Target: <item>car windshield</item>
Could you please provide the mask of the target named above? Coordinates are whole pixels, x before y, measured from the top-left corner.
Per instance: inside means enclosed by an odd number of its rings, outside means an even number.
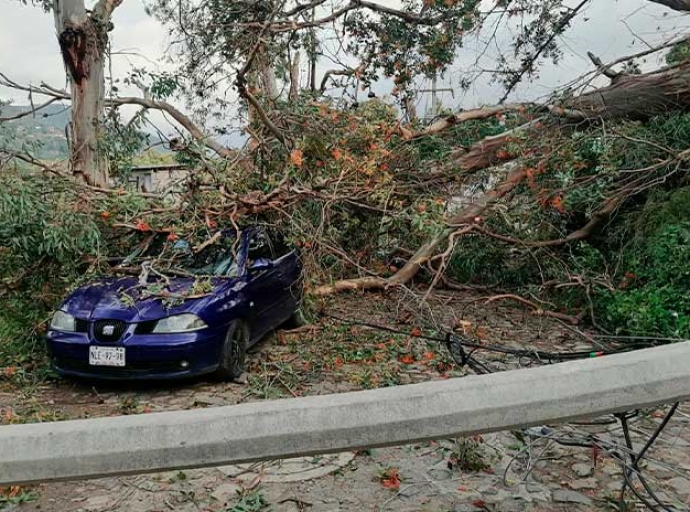
[[[164,268],[166,266],[172,269],[177,269],[193,275],[224,276],[231,277],[237,275],[238,269],[235,254],[235,247],[236,237],[231,234],[225,234],[217,240],[200,251],[195,253],[187,240],[168,241],[165,234],[157,234],[146,240],[123,261],[123,265],[129,264],[143,260],[159,260]]]

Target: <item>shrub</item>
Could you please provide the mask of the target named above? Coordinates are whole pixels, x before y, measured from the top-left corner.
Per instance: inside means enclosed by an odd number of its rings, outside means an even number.
[[[618,333],[645,335],[660,335],[686,338],[690,337],[690,247],[690,220],[674,224],[661,225],[655,233],[627,249],[623,259],[626,269],[618,284],[617,291],[600,293],[598,302],[603,314],[604,325]]]

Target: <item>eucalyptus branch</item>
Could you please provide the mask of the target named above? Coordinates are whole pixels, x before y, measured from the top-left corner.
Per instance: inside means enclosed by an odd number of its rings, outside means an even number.
[[[4,122],[8,121],[15,120],[33,115],[40,110],[46,107],[59,100],[59,98],[50,98],[49,100],[38,106],[33,107],[26,111],[18,113],[12,116],[0,117],[0,122]]]
[[[562,32],[565,28],[580,12],[591,0],[582,0],[579,4],[570,10],[561,19],[556,26],[552,29],[549,37],[537,48],[535,52],[528,56],[524,61],[518,72],[511,78],[504,94],[499,101],[500,104],[504,103],[510,94],[522,80],[526,74],[531,72],[535,64],[541,55],[553,42]]]

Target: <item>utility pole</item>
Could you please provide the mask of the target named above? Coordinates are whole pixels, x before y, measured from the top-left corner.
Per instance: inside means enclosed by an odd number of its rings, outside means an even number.
[[[310,32],[310,37],[312,46],[310,54],[311,54],[310,69],[310,87],[312,94],[316,94],[316,66],[317,62],[316,49],[316,38],[315,33],[313,27]],[[311,21],[313,22],[315,18],[315,6],[311,13]]]
[[[421,94],[427,93],[431,93],[432,97],[431,113],[430,114],[428,108],[425,116],[427,119],[432,118],[438,115],[440,110],[440,103],[437,92],[450,92],[454,99],[454,89],[450,88],[437,88],[437,77],[435,74],[432,80],[432,84],[431,89],[420,89],[418,92]]]

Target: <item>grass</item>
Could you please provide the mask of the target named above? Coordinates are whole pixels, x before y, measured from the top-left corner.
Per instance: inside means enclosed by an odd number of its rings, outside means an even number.
[[[361,327],[346,326],[338,322],[325,321],[311,330],[292,334],[288,332],[279,333],[272,349],[261,354],[260,358],[254,361],[249,369],[249,387],[246,395],[259,399],[270,399],[318,393],[320,388],[327,385],[334,385],[342,390],[367,389],[399,385],[461,375],[444,347],[431,345],[411,334],[409,336],[389,333]]]
[[[253,490],[251,491],[245,491],[241,496],[238,502],[227,510],[227,512],[258,512],[269,508],[269,503],[260,491],[261,490]]]
[[[23,503],[27,503],[38,499],[38,493],[34,489],[18,486],[12,486],[7,488],[0,488],[0,510],[10,507],[21,505]]]

